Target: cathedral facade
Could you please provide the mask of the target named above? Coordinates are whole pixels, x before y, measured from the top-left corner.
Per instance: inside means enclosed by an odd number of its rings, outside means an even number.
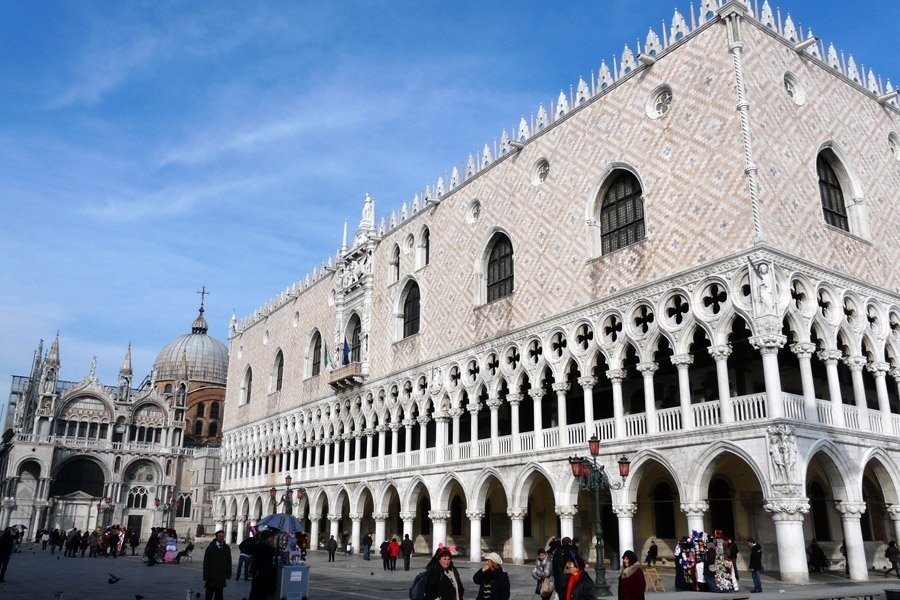
[[[239,541],[260,516],[285,509],[302,516],[314,541],[332,535],[358,548],[363,534],[412,536],[421,552],[444,542],[475,562],[489,549],[520,564],[555,536],[579,536],[595,559],[594,497],[573,477],[569,457],[586,455],[591,437],[601,440],[600,460],[612,474],[621,455],[630,462],[630,473],[602,493],[602,534],[610,557],[644,549],[655,538],[664,557],[692,529],[763,542],[766,567],[788,581],[807,581],[806,546],[815,537],[838,568],[842,541],[851,578],[867,579],[868,566],[882,562],[886,540],[900,538],[900,205],[900,106],[893,88],[762,3],[703,1],[697,15],[676,12],[669,26],[585,79],[509,133],[379,222],[373,198],[366,196],[358,229],[336,255],[231,329],[221,489],[214,504],[217,524]]]
[[[130,345],[127,351],[115,386],[105,385],[97,378],[95,361],[81,381],[63,381],[59,378],[61,367],[59,336],[46,354],[38,347],[30,375],[14,377],[9,407],[11,421],[0,457],[0,473],[3,477],[1,527],[22,524],[32,533],[42,528],[87,529],[118,524],[138,531],[144,541],[151,527],[171,527],[184,536],[208,535],[212,524],[212,498],[219,485],[220,469],[219,446],[224,408],[227,348],[208,334],[202,306],[190,332],[168,343],[157,356],[151,375],[139,385],[134,387]]]

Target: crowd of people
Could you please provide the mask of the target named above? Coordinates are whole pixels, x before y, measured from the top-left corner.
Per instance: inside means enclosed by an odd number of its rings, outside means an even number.
[[[40,542],[42,551],[46,551],[49,545],[50,554],[60,553],[66,557],[82,557],[86,554],[90,557],[114,557],[126,555],[129,545],[133,556],[140,541],[138,532],[116,525],[103,528],[98,527],[91,531],[74,528],[67,530],[63,529],[39,530],[36,534],[35,540]]]
[[[737,567],[737,558],[740,552],[737,542],[732,539],[724,537],[720,530],[711,535],[706,535],[702,532],[693,531],[691,535],[682,537],[675,546],[675,587],[680,590],[718,592],[731,592],[739,590],[739,575]],[[762,552],[761,546],[751,539],[749,567],[754,584],[753,592],[762,592],[760,579]]]

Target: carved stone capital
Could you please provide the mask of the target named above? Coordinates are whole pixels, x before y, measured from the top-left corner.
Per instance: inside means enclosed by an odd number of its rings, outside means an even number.
[[[838,360],[842,358],[842,352],[839,350],[821,350],[816,353],[820,361],[827,365],[836,365]]]
[[[900,368],[895,368],[890,371],[890,375],[899,383],[900,383]]]
[[[841,515],[842,519],[849,520],[854,519],[859,520],[866,510],[866,504],[863,502],[858,502],[840,501],[836,503],[836,509]]]
[[[511,520],[524,520],[527,514],[527,509],[521,508],[510,508],[506,511]]]
[[[890,518],[894,521],[900,521],[900,505],[887,505],[885,509]]]
[[[659,366],[656,362],[649,361],[651,362],[641,362],[636,365],[636,369],[643,374],[644,377],[651,377],[658,370]]]
[[[748,338],[751,345],[764,355],[769,354],[777,354],[780,349],[784,346],[787,341],[787,337],[780,334],[768,333]]]
[[[726,360],[730,356],[732,352],[732,348],[730,344],[722,344],[724,345],[712,346],[707,350],[710,355],[716,362]]]
[[[474,403],[473,404],[469,404],[466,409],[473,417],[474,418],[480,410],[480,404]]]
[[[606,371],[606,375],[607,379],[614,383],[621,383],[627,376],[627,371],[623,369],[611,369]]]
[[[415,516],[416,516],[415,512],[409,511],[404,511],[399,513],[399,516],[401,520],[405,521],[409,521],[414,520]]]
[[[511,393],[506,396],[507,402],[512,406],[520,404],[523,399],[523,395],[516,393]]]
[[[862,371],[863,367],[869,362],[865,357],[861,356],[849,356],[843,359],[850,371]]]
[[[374,436],[376,432],[376,428],[367,428],[363,430],[363,434],[368,437],[370,437]]]
[[[577,381],[580,386],[585,389],[591,389],[596,386],[597,381],[597,377],[589,376],[585,376],[583,377],[579,377]]]
[[[701,516],[709,510],[708,502],[704,501],[697,501],[695,502],[688,502],[680,504],[681,511],[687,516]]]
[[[389,430],[390,430],[390,426],[386,424],[382,424],[375,427],[376,431],[381,432],[385,432]]]
[[[388,513],[377,512],[372,514],[372,516],[373,520],[378,521],[386,521],[388,518]]]
[[[463,412],[463,410],[458,408],[456,408],[449,411],[449,413],[450,417],[456,419],[462,416]]]
[[[573,518],[577,515],[578,511],[577,506],[569,505],[558,505],[555,510],[556,514],[561,518]]]
[[[552,388],[556,393],[563,393],[567,392],[570,388],[570,384],[566,382],[553,383]]]
[[[535,401],[540,401],[543,397],[545,395],[545,391],[541,388],[530,388],[528,391],[528,395]]]
[[[416,420],[412,418],[407,418],[402,421],[402,425],[405,427],[409,428],[413,427],[416,422]]]
[[[636,503],[630,503],[626,504],[621,504],[613,505],[612,510],[618,517],[623,518],[633,518],[637,511],[638,507]]]
[[[348,516],[352,522],[358,522],[362,520],[363,516],[361,513],[350,513]]]
[[[308,517],[312,523],[313,522],[318,521],[321,517],[321,513],[314,512],[310,512],[308,516]]]
[[[446,510],[431,510],[428,514],[429,518],[433,521],[445,521],[450,518],[450,511]]]
[[[474,510],[466,510],[466,517],[471,521],[479,521],[484,518],[486,512],[482,511]]]
[[[891,368],[889,363],[885,361],[880,361],[878,362],[873,362],[866,365],[866,369],[870,372],[876,377],[882,377],[886,375]]]
[[[800,359],[809,359],[816,350],[816,345],[808,342],[797,342],[799,343],[794,343],[789,346],[790,350]]]
[[[421,415],[423,416],[419,416],[417,420],[420,425],[424,426],[428,423],[430,419],[425,415]]]
[[[327,518],[331,523],[337,522],[341,520],[341,515],[339,514],[328,514]]]
[[[389,428],[390,428],[392,432],[399,431],[399,430],[403,425],[397,422],[392,422],[389,424]]]
[[[694,357],[690,354],[678,354],[672,356],[670,360],[672,364],[678,368],[686,368],[694,362]]]
[[[491,410],[498,410],[502,403],[499,398],[489,398],[487,402],[486,401],[486,406]]]
[[[803,521],[805,515],[810,509],[809,501],[805,498],[775,498],[767,500],[764,505],[764,509],[771,514],[774,521]]]

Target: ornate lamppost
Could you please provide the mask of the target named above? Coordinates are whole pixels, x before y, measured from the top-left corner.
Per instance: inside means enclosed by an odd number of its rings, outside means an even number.
[[[595,578],[595,588],[599,597],[606,597],[611,596],[611,591],[605,577],[604,553],[602,523],[600,505],[600,492],[604,489],[617,490],[622,488],[630,470],[630,460],[624,456],[618,459],[619,474],[622,482],[612,483],[603,465],[597,462],[597,457],[600,452],[600,441],[595,435],[590,438],[588,445],[591,458],[571,457],[569,459],[573,475],[579,482],[582,490],[594,492],[596,551]]]
[[[276,510],[279,505],[284,504],[285,506],[285,513],[290,514],[292,513],[292,506],[296,505],[299,506],[300,501],[306,491],[302,486],[297,488],[297,498],[295,502],[292,498],[293,491],[291,487],[292,477],[288,474],[285,478],[285,491],[281,498],[277,500],[277,489],[273,486],[269,491],[270,498],[276,501]]]
[[[182,501],[180,497],[177,502],[173,502],[173,493],[168,491],[167,501],[163,504],[159,498],[155,499],[156,508],[162,510],[164,516],[163,521],[166,527],[171,527],[170,523],[171,521],[171,516],[177,508],[180,508]]]
[[[100,516],[101,526],[106,526],[110,523],[107,522],[107,515],[113,512],[115,508],[115,506],[111,498],[102,498],[98,504],[98,515]]]

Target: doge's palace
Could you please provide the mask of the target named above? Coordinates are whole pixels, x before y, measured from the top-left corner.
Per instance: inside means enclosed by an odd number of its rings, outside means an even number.
[[[287,509],[302,517],[314,541],[334,536],[355,549],[370,530],[379,541],[408,533],[423,553],[444,542],[475,562],[489,550],[522,564],[554,536],[578,536],[593,554],[594,500],[572,476],[568,457],[587,454],[587,439],[601,439],[600,459],[612,474],[623,454],[632,464],[622,489],[603,492],[601,519],[609,558],[633,548],[642,557],[652,537],[668,557],[678,538],[697,530],[762,541],[767,567],[789,582],[808,580],[805,547],[815,537],[835,565],[843,564],[842,541],[851,578],[864,581],[870,564],[880,569],[887,540],[900,538],[900,204],[900,103],[891,84],[762,2],[704,0],[594,71],[440,178],[398,209],[378,214],[375,199],[366,194],[356,232],[345,230],[341,251],[231,328],[220,491],[214,505],[216,524],[238,541],[262,515]]]

